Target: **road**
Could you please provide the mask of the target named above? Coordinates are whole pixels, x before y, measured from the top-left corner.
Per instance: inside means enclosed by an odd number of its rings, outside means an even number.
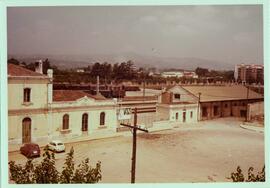
[[[232,118],[225,118],[216,120],[199,122],[196,125],[184,126],[171,130],[152,133],[143,133],[138,135],[137,146],[136,183],[173,183],[208,182],[227,182],[231,172],[236,170],[237,165],[240,165],[245,175],[247,175],[247,171],[250,166],[255,167],[255,172],[262,169],[264,162],[264,134],[244,129],[239,127],[240,121]],[[127,136],[82,142],[80,142],[66,145],[68,152],[72,145],[75,151],[75,163],[78,164],[84,159],[89,157],[92,165],[99,160],[102,166],[102,179],[101,183],[129,183],[130,179],[132,140],[131,133]],[[9,160],[14,160],[18,163],[23,164],[27,159],[17,152],[9,153]],[[56,155],[56,164],[58,169],[61,170],[66,153],[60,153]],[[39,161],[41,158],[34,160]]]

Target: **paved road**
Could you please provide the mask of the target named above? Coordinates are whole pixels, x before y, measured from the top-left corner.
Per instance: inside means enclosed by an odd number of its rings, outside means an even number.
[[[153,133],[146,133],[138,135],[137,154],[136,177],[136,182],[145,183],[178,182],[223,182],[230,181],[225,177],[229,177],[231,172],[236,170],[237,165],[240,165],[246,174],[249,166],[255,167],[255,171],[260,170],[264,163],[264,134],[243,129],[239,127],[240,121],[230,118],[209,121],[205,121],[201,122],[196,125],[186,126],[181,126],[176,129]],[[99,160],[102,162],[102,174],[103,176],[102,183],[130,183],[130,175],[132,136],[128,136],[76,143],[67,145],[67,151],[73,145],[75,152],[75,163],[78,163],[85,158],[89,157],[93,165]],[[17,163],[24,163],[27,159],[17,152],[9,154],[9,160],[16,160]],[[66,153],[56,154],[57,167],[61,170]]]

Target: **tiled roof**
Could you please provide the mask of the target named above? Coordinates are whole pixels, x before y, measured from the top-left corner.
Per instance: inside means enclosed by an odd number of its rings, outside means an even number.
[[[104,96],[100,95],[92,95],[82,91],[78,90],[54,90],[53,93],[53,101],[74,101],[83,97],[86,96],[90,98],[92,98],[96,100],[105,100],[106,98]]]
[[[247,87],[240,85],[234,85],[230,86],[181,86],[192,94],[198,97],[200,95],[197,93],[201,93],[201,97],[200,101],[203,102],[232,100],[236,100],[247,99]],[[248,98],[251,99],[263,99],[263,96],[260,94],[255,92],[250,89],[249,88],[249,93]]]
[[[140,96],[126,96],[121,100],[124,101],[140,101],[147,100],[145,101],[150,100],[157,100],[158,97],[156,96],[144,96],[146,97]]]
[[[47,77],[46,75],[38,73],[22,67],[20,66],[9,63],[8,64],[8,76],[32,76]]]

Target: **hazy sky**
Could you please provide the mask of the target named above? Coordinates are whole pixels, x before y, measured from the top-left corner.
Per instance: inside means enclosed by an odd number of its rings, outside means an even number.
[[[88,54],[118,54],[130,52],[142,55],[150,56],[169,57],[191,57],[222,61],[257,63],[263,63],[263,14],[261,5],[245,5],[241,6],[231,5],[221,6],[178,6],[110,7],[48,7],[8,8],[8,53],[11,54],[29,55],[34,54],[69,54],[73,55]]]

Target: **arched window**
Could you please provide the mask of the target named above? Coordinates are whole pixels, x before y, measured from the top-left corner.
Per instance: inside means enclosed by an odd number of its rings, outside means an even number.
[[[30,143],[31,141],[31,119],[27,117],[23,119],[22,124],[22,143]]]
[[[100,115],[100,123],[101,127],[103,125],[105,125],[105,112],[101,112]]]
[[[24,88],[24,93],[23,98],[24,96],[23,101],[26,102],[30,102],[31,98],[30,95],[31,97],[31,89],[29,88]]]
[[[178,120],[178,111],[175,116],[176,120]]]
[[[63,116],[63,120],[62,129],[64,130],[69,129],[69,116],[70,115],[66,114]]]
[[[85,112],[82,116],[82,131],[88,131],[88,114],[86,113]]]

